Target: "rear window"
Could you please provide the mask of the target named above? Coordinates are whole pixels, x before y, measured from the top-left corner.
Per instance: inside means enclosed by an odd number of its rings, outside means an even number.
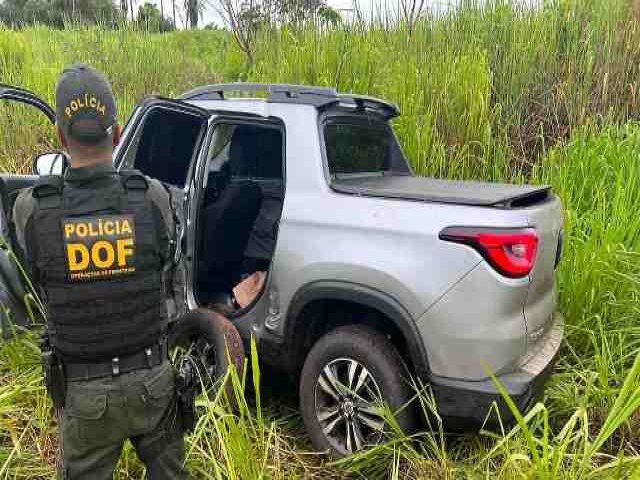
[[[199,141],[201,131],[206,124],[205,119],[189,113],[160,107],[156,107],[149,110],[131,139],[124,158],[124,165],[130,168],[132,166],[147,175],[174,186],[181,188],[186,184],[187,175]]]
[[[332,176],[342,176],[362,174],[380,174],[389,173],[406,174],[411,173],[399,145],[389,126],[383,123],[346,123],[332,122],[325,126],[325,137],[326,153],[329,171]]]

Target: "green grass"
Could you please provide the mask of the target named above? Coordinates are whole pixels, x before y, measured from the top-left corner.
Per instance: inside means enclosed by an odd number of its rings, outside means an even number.
[[[82,59],[103,69],[112,80],[123,123],[136,102],[147,93],[174,95],[200,84],[221,81],[276,81],[337,86],[341,90],[381,96],[398,103],[403,113],[393,124],[416,171],[424,175],[552,184],[565,206],[565,251],[558,274],[560,305],[567,321],[566,340],[543,401],[521,419],[515,430],[503,434],[455,435],[445,433],[433,414],[431,428],[410,438],[397,431],[388,444],[338,463],[311,452],[297,416],[258,396],[232,414],[224,399],[200,399],[203,415],[189,442],[189,464],[197,478],[292,478],[296,477],[437,478],[640,478],[640,380],[638,358],[640,350],[640,102],[640,23],[626,1],[556,0],[537,10],[516,9],[503,1],[467,3],[455,13],[424,18],[412,33],[403,25],[387,26],[382,22],[320,30],[311,27],[262,32],[256,45],[255,64],[249,65],[229,37],[218,31],[179,32],[151,36],[137,31],[79,28],[57,31],[39,27],[16,32],[0,28],[0,82],[24,85],[51,99],[57,73],[65,64]],[[37,351],[29,334],[0,347],[0,478],[51,477],[55,447],[55,424],[41,384]],[[0,164],[8,171],[28,171],[31,153],[55,144],[49,126],[26,108],[0,105]],[[137,477],[142,469],[129,448],[120,465],[120,478]],[[425,412],[435,409],[427,389],[418,398]],[[244,378],[245,382],[269,382],[269,376]],[[243,379],[236,379],[238,393]]]

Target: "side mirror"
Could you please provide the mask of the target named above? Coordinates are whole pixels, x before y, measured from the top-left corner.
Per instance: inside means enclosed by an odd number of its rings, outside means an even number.
[[[65,153],[61,152],[48,152],[34,156],[32,169],[34,174],[39,175],[62,175],[70,163]]]

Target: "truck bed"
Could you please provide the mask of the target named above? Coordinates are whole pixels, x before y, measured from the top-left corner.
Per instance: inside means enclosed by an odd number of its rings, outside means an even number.
[[[471,181],[446,180],[406,175],[368,175],[355,177],[344,177],[332,180],[331,187],[334,191],[346,194],[430,202],[477,206],[511,208],[527,206],[544,201],[549,197],[550,186],[517,185]]]

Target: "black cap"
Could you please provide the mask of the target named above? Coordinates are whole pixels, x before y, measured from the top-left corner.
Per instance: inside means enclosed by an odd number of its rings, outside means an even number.
[[[55,94],[57,123],[64,135],[84,142],[97,142],[107,137],[111,133],[116,120],[116,104],[110,84],[104,75],[88,65],[82,64],[75,64],[65,68],[58,79]]]

